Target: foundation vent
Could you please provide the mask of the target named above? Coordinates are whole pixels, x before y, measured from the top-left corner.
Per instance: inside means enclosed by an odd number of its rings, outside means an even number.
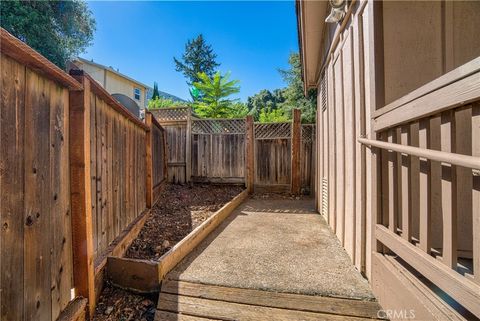
[[[322,180],[322,188],[321,192],[322,202],[322,215],[326,217],[328,214],[328,182],[327,178],[323,177]]]

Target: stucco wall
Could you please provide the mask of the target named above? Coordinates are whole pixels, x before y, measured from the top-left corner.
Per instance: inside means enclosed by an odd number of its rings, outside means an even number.
[[[140,85],[107,69],[102,68],[98,66],[93,65],[79,61],[75,64],[89,74],[92,78],[102,85],[110,94],[114,94],[119,93],[129,97],[135,101],[139,105],[140,109],[146,107],[146,102],[145,98],[146,88]],[[136,100],[134,97],[134,88],[140,88],[140,100]]]

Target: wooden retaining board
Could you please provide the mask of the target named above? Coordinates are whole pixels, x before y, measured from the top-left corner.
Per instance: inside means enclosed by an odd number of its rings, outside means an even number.
[[[213,231],[217,227],[249,196],[248,191],[244,190],[205,221],[174,246],[166,253],[160,257],[159,261],[134,259],[119,257],[108,257],[107,264],[107,273],[109,278],[114,285],[141,293],[147,293],[158,292],[160,283],[169,272]]]

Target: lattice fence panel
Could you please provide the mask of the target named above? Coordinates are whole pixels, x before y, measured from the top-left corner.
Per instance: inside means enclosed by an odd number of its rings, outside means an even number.
[[[204,119],[200,120],[194,120],[192,123],[192,134],[245,134],[245,119]]]
[[[313,142],[315,139],[315,125],[311,124],[304,124],[306,125],[302,125],[302,141],[305,142]]]
[[[162,121],[176,121],[187,120],[188,114],[190,113],[190,109],[188,108],[182,107],[180,108],[169,108],[153,110],[151,112],[153,113],[157,120]]]
[[[291,124],[289,121],[284,123],[264,123],[266,124],[259,123],[255,124],[255,139],[270,139],[287,138],[291,138]]]

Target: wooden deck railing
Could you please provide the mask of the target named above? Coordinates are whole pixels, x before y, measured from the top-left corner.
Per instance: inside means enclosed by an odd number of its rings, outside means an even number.
[[[371,147],[377,156],[376,171],[377,183],[377,215],[374,230],[375,234],[374,243],[378,242],[377,251],[383,253],[392,252],[476,316],[480,317],[480,103],[480,62],[479,58],[422,87],[411,94],[377,111],[373,118],[376,138],[358,138],[359,142]]]

